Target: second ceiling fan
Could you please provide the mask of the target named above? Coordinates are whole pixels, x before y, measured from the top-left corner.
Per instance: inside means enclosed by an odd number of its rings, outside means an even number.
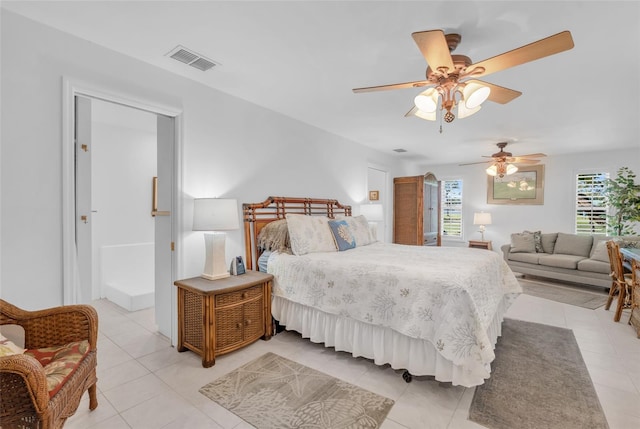
[[[445,34],[441,29],[411,33],[413,38],[427,63],[426,80],[352,89],[354,93],[410,88],[429,87],[414,98],[415,105],[405,116],[413,115],[428,120],[436,120],[438,104],[440,98],[440,110],[446,111],[443,116],[444,122],[452,122],[456,117],[453,111],[457,105],[457,114],[460,119],[477,113],[485,99],[505,105],[523,93],[476,79],[493,73],[574,48],[573,38],[568,30],[473,64],[468,56],[451,54],[461,41],[461,34]]]
[[[536,164],[540,162],[539,158],[546,157],[546,154],[542,153],[538,153],[515,156],[510,152],[504,151],[504,149],[508,143],[506,142],[500,142],[496,144],[501,149],[497,152],[489,156],[483,156],[486,158],[491,158],[490,160],[463,164],[458,164],[461,166],[487,163],[491,163],[493,164],[486,169],[487,174],[494,176],[503,177],[507,175],[515,173],[518,169],[515,164],[526,164],[524,165]]]

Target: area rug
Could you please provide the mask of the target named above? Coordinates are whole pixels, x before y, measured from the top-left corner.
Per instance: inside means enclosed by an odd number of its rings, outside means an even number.
[[[490,429],[581,429],[588,428],[592,429],[609,428],[606,419],[572,331],[567,329],[529,322],[505,319],[502,328],[502,335],[496,344],[496,357],[492,365],[491,377],[476,389],[469,413],[469,419]]]
[[[394,401],[335,378],[328,375],[272,353],[266,354],[246,364],[224,376],[202,387],[200,393],[232,412],[247,422],[259,429],[316,428],[329,428],[372,429],[380,426],[393,405]]]
[[[585,308],[592,309],[596,309],[604,305],[607,299],[607,295],[604,291],[599,293],[596,289],[592,291],[587,289],[582,290],[577,286],[564,285],[555,283],[547,283],[534,281],[526,279],[519,279],[520,284],[525,294]]]

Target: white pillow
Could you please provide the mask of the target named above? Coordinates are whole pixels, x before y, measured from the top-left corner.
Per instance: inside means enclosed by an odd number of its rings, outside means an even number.
[[[372,234],[372,232],[367,220],[364,215],[354,216],[344,216],[340,215],[335,218],[346,221],[353,236],[355,237],[356,247],[360,246],[364,246],[372,243],[376,241]]]
[[[329,218],[325,216],[315,216],[295,214],[287,214],[286,216],[292,253],[299,256],[309,253],[324,252],[333,252],[337,251],[332,232],[328,224]]]

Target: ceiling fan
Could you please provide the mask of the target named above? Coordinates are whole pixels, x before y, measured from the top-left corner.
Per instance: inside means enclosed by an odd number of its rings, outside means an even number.
[[[536,164],[540,162],[539,158],[546,157],[546,154],[542,153],[538,153],[515,156],[515,158],[511,152],[504,151],[504,149],[508,143],[506,142],[500,142],[496,145],[501,149],[497,152],[489,156],[483,156],[486,158],[491,158],[491,160],[470,163],[458,164],[461,166],[487,163],[491,163],[493,164],[486,169],[487,174],[494,176],[505,177],[503,176],[515,173],[518,169],[515,164],[526,164],[524,165]]]
[[[446,111],[443,116],[444,122],[452,122],[456,116],[452,111],[457,105],[457,114],[461,119],[477,112],[486,99],[505,105],[523,93],[479,80],[477,78],[574,48],[573,38],[568,30],[476,63],[464,55],[451,55],[461,41],[461,34],[446,34],[440,29],[412,33],[412,37],[420,50],[428,65],[425,80],[353,89],[354,93],[370,92],[397,89],[430,87],[415,97],[414,106],[405,116],[415,116],[428,120],[436,120],[438,102],[441,97],[440,110]]]

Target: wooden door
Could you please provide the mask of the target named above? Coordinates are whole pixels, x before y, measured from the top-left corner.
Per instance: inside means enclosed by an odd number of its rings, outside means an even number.
[[[423,224],[424,220],[424,176],[412,176],[404,177],[394,178],[393,233],[393,242],[398,244],[419,245],[423,245],[424,239],[424,228]]]

